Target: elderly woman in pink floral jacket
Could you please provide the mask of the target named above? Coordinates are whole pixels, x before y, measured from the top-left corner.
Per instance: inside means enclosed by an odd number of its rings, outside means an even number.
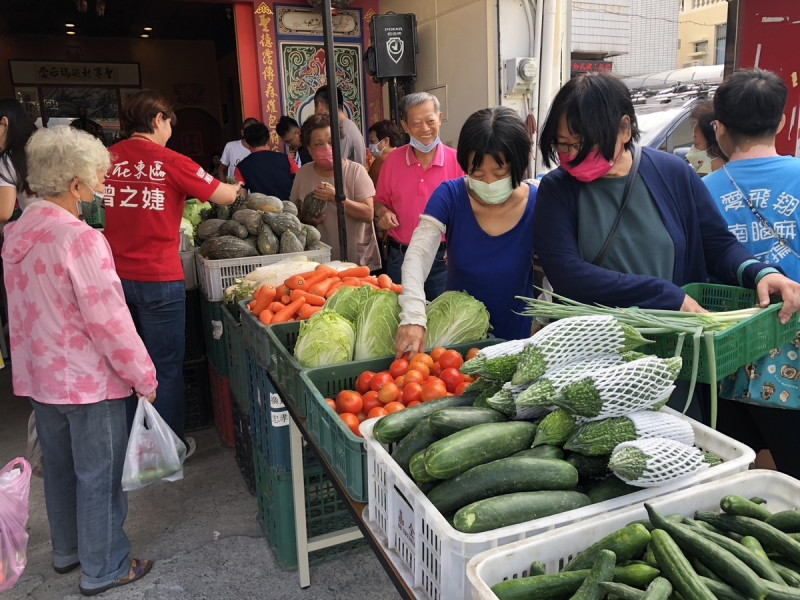
[[[37,131],[27,143],[28,183],[44,199],[31,204],[18,221],[6,227],[2,253],[9,309],[13,388],[16,396],[29,396],[35,412],[37,430],[43,454],[45,496],[53,548],[53,568],[61,574],[82,566],[80,592],[88,596],[137,580],[150,570],[151,561],[130,558],[130,544],[122,526],[127,514],[127,501],[120,482],[127,442],[125,400],[133,391],[154,400],[157,385],[155,368],[137,332],[125,302],[110,250],[104,236],[81,221],[81,205],[103,194],[105,174],[111,159],[102,143],[83,131],[62,126]]]

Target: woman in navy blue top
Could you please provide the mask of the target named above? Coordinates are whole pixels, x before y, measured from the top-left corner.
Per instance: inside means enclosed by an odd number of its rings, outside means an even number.
[[[514,296],[531,296],[533,292],[533,223],[536,188],[522,181],[522,175],[528,164],[531,148],[530,134],[515,111],[505,106],[479,110],[468,118],[461,130],[457,150],[457,160],[468,176],[442,183],[431,197],[410,242],[402,269],[401,322],[396,342],[398,356],[410,348],[412,352],[425,351],[425,305],[424,282],[430,270],[443,233],[446,239],[447,289],[467,292],[487,306],[494,336],[505,339],[517,339],[531,336],[531,320],[514,313],[524,307]]]

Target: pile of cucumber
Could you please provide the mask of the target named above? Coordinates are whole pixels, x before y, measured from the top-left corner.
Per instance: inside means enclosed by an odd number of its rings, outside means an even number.
[[[490,408],[474,407],[472,397],[452,396],[424,403],[382,418],[375,426],[373,433],[378,442],[394,445],[391,454],[400,467],[412,478],[431,502],[451,523],[456,530],[467,533],[478,533],[516,524],[582,507],[636,490],[615,477],[597,478],[608,474],[608,456],[596,457],[567,452],[558,446],[544,442],[554,439],[546,422],[510,421],[500,412]]]
[[[542,563],[534,562],[527,577],[505,580],[491,587],[498,600],[600,600],[604,598],[623,600],[711,600],[715,598],[726,600],[800,600],[800,510],[790,510],[772,513],[763,506],[763,500],[730,495],[720,501],[722,513],[703,511],[695,513],[694,519],[678,515],[661,515],[652,506],[645,504],[649,519],[632,523],[600,540],[577,555],[557,574],[546,575]]]

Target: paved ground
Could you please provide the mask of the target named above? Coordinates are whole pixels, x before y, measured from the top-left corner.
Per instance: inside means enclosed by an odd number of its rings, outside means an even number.
[[[235,462],[233,450],[222,447],[214,428],[194,433],[198,443],[198,451],[186,464],[184,481],[153,486],[129,494],[129,511],[126,527],[136,557],[155,559],[156,563],[150,574],[139,582],[110,591],[98,597],[104,600],[221,600],[225,599],[282,600],[396,600],[399,596],[372,552],[366,548],[337,560],[312,567],[312,586],[306,589],[299,588],[297,572],[283,571],[278,567],[256,520],[257,501],[248,491]],[[78,592],[79,571],[60,576],[51,569],[51,552],[42,481],[34,477],[31,484],[28,557],[28,567],[13,590],[0,595],[3,600],[30,598],[37,600],[75,600],[82,597]],[[0,374],[0,467],[25,452],[26,431],[30,408],[26,401],[12,396],[10,364]]]

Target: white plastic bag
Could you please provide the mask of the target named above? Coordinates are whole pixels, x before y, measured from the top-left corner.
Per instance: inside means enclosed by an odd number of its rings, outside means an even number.
[[[0,471],[0,593],[12,588],[26,567],[28,534],[26,528],[29,512],[29,496],[31,472],[30,464],[22,457],[13,460]]]
[[[182,466],[185,459],[187,450],[185,445],[171,429],[148,400],[140,396],[128,443],[122,476],[122,488],[126,491],[139,489],[162,479],[169,481],[177,481],[183,478]]]

